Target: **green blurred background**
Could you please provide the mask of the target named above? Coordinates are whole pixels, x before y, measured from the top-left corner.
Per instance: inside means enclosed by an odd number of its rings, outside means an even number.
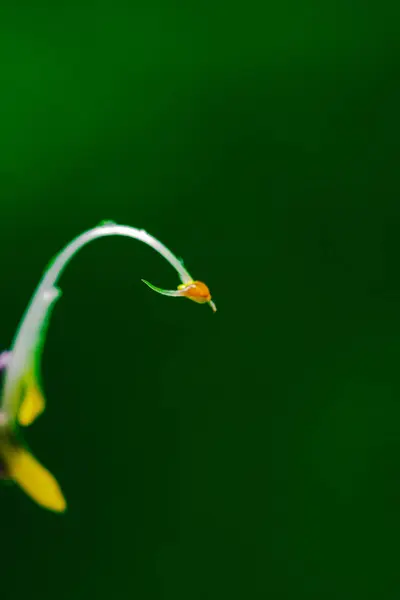
[[[53,314],[43,357],[43,380],[49,402],[47,413],[26,433],[30,446],[60,480],[69,502],[69,513],[60,517],[41,510],[15,488],[0,489],[3,598],[211,600],[218,599],[398,599],[400,594],[399,555],[400,521],[400,333],[399,11],[393,3],[337,0],[269,3],[71,1],[63,5],[48,2],[7,4],[0,8],[1,95],[1,161],[2,347],[8,347],[23,312],[48,260],[71,238],[105,218],[147,229],[183,258],[193,275],[208,282],[219,310],[158,296],[142,285],[140,277],[169,288],[179,283],[171,267],[147,246],[124,238],[106,238],[84,249],[59,282],[64,293]]]

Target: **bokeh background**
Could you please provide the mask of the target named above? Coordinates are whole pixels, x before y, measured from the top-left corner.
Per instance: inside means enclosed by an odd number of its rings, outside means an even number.
[[[75,258],[59,283],[64,293],[52,316],[43,358],[43,380],[48,402],[48,412],[26,433],[29,444],[60,481],[69,501],[69,513],[60,517],[40,509],[14,487],[0,488],[2,589],[3,598],[210,600],[219,599],[399,599],[400,590],[400,335],[399,10],[395,3],[335,0],[269,3],[78,1],[61,4],[47,1],[7,3],[0,8],[1,91],[0,98],[1,266],[1,346],[9,347],[18,322],[49,259],[74,236],[105,218],[147,229],[182,257],[194,276],[209,283],[219,310],[217,314],[190,302],[160,297],[142,285],[140,277],[169,288],[179,283],[171,267],[148,247],[122,237],[96,241]]]

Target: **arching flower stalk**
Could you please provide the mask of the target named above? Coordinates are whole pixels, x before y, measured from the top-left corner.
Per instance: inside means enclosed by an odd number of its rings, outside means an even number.
[[[0,400],[0,478],[14,481],[35,501],[43,507],[56,512],[65,512],[67,504],[59,484],[46,468],[39,463],[29,451],[20,434],[20,426],[29,426],[45,409],[45,401],[40,382],[40,361],[47,328],[51,312],[61,293],[57,283],[65,267],[80,249],[90,242],[101,237],[114,235],[130,237],[139,240],[152,247],[168,261],[176,270],[182,282],[176,290],[163,290],[143,280],[151,289],[163,295],[188,298],[198,303],[208,303],[215,313],[216,309],[206,284],[193,279],[180,260],[165,246],[158,240],[143,230],[127,226],[123,226],[107,221],[75,238],[55,257],[46,270],[30,302],[18,328],[10,352],[0,353],[0,370],[5,370],[5,378]]]

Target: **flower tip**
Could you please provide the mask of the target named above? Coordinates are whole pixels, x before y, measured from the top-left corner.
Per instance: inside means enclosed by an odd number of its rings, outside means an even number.
[[[215,304],[211,299],[209,302],[209,304],[215,314],[217,312],[217,308]]]

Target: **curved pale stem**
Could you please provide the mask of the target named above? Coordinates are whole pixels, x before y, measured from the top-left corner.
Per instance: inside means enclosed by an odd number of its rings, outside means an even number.
[[[85,232],[77,237],[64,248],[54,259],[44,274],[30,302],[17,330],[11,350],[11,359],[8,364],[2,396],[3,400],[2,410],[11,424],[16,421],[25,374],[34,371],[41,352],[45,332],[51,310],[60,293],[56,286],[60,276],[69,262],[80,249],[90,242],[101,237],[114,235],[130,237],[141,241],[155,249],[161,255],[174,267],[183,283],[192,282],[192,277],[177,257],[162,243],[142,229],[120,225],[110,222],[105,222],[99,226]]]

